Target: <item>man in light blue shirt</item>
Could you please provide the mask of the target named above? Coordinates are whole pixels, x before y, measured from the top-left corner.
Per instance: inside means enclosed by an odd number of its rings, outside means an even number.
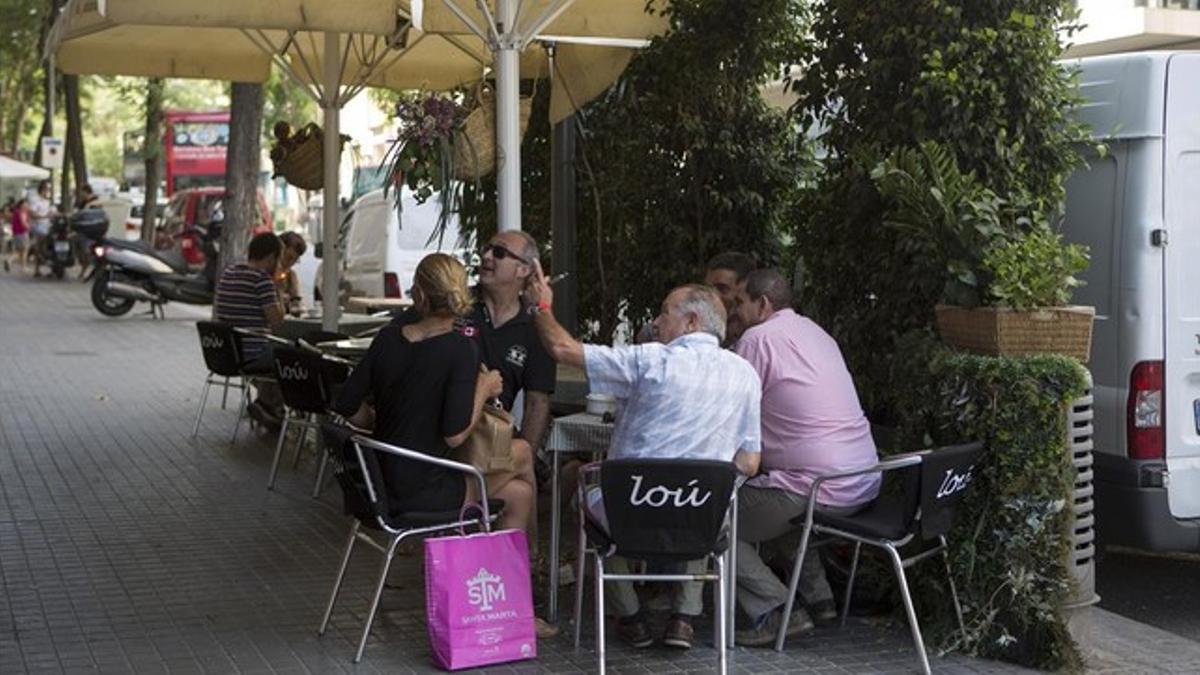
[[[654,325],[660,342],[620,347],[585,345],[572,338],[551,315],[553,294],[539,267],[532,278],[526,295],[537,312],[535,323],[547,350],[557,362],[586,369],[591,393],[610,394],[618,400],[618,410],[609,457],[679,458],[733,461],[744,474],[753,475],[758,471],[761,443],[760,409],[761,383],[751,364],[719,346],[726,330],[726,311],[714,288],[693,284],[674,289],[666,297]],[[687,649],[693,642],[691,619],[702,612],[702,582],[679,583],[672,595],[672,616],[663,639],[666,645]],[[610,583],[609,599],[619,618],[618,636],[636,647],[646,647],[654,642],[640,610],[637,596],[630,582]],[[606,523],[598,489],[587,507],[599,524]],[[614,557],[611,570],[616,574],[627,572],[627,562]],[[687,573],[703,573],[704,561],[687,563]]]

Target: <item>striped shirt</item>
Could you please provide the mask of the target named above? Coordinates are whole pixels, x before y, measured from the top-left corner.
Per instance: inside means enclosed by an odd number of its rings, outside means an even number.
[[[267,308],[277,305],[279,301],[275,285],[270,275],[264,271],[243,263],[228,267],[221,276],[216,289],[214,300],[216,320],[240,328],[264,330],[269,328],[265,312]],[[266,340],[261,338],[242,337],[242,359],[247,360],[255,358],[265,348]]]

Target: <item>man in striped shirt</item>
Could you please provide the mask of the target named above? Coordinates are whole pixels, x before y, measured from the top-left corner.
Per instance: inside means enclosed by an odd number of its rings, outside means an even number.
[[[222,274],[216,288],[214,299],[214,319],[238,328],[266,332],[276,327],[283,321],[284,313],[272,276],[276,270],[282,246],[278,237],[272,233],[263,233],[254,237],[249,244],[247,262],[230,266]],[[241,342],[244,371],[253,374],[273,375],[274,369],[268,340],[243,335]],[[261,421],[277,423],[281,415],[281,398],[276,385],[272,384],[259,385],[259,396],[252,407],[252,415]]]

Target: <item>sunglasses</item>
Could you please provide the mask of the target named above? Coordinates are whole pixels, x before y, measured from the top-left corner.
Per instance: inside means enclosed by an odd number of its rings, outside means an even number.
[[[484,254],[490,251],[495,259],[500,260],[510,257],[523,264],[530,265],[530,261],[500,244],[490,244],[483,249]]]

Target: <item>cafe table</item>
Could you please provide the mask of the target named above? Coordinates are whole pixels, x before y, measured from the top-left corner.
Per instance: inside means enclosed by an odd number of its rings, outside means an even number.
[[[413,306],[413,301],[409,298],[379,297],[353,296],[345,299],[346,308],[350,310],[364,312],[368,314],[381,311],[406,309]]]
[[[274,335],[287,339],[296,339],[302,337],[306,334],[323,330],[322,319],[319,315],[307,315],[299,317],[286,316],[281,325],[273,331]],[[345,335],[354,336],[382,327],[391,321],[391,316],[377,316],[354,314],[344,314],[339,317],[337,331]]]
[[[563,455],[587,455],[593,462],[608,453],[612,438],[613,424],[594,414],[583,412],[555,418],[545,448],[552,458],[551,495],[551,528],[549,560],[549,593],[547,611],[549,622],[554,623],[558,618],[558,605],[562,516],[561,511],[561,467]],[[731,649],[734,645],[736,602],[737,489],[735,489],[730,511],[731,517],[730,545],[726,553],[728,586],[727,591],[729,616],[727,622],[727,644]],[[583,561],[577,559],[576,564],[582,573]],[[576,583],[582,583],[582,574],[577,574]],[[737,488],[744,482],[744,478],[739,478]]]

